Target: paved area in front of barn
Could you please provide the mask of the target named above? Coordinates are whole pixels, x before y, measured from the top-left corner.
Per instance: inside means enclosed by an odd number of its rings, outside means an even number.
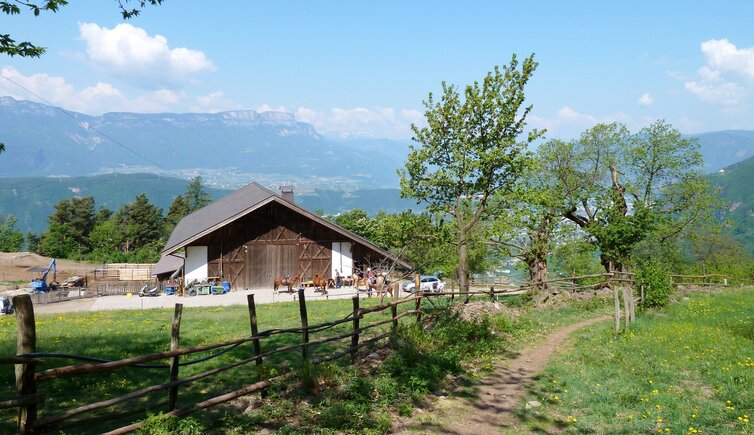
[[[255,304],[263,304],[279,302],[289,302],[297,300],[297,292],[292,293],[282,292],[274,295],[272,288],[263,290],[240,290],[221,295],[209,295],[189,297],[169,296],[163,294],[155,297],[140,297],[136,294],[129,296],[108,296],[55,303],[34,305],[35,313],[57,313],[83,311],[96,311],[130,309],[172,308],[177,303],[181,303],[186,307],[247,305],[247,294],[255,294]],[[329,289],[327,296],[316,292],[310,287],[305,290],[305,296],[307,300],[314,300],[344,298],[351,298],[357,294],[363,298],[368,297],[366,290],[359,291],[352,287],[343,287],[339,289]],[[372,293],[372,297],[376,297],[376,293]],[[406,293],[399,296],[406,296]]]

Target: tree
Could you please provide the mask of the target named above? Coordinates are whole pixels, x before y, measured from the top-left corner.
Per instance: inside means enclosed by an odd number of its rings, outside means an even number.
[[[15,228],[16,218],[15,216],[7,216],[4,220],[0,220],[0,252],[16,252],[20,250],[24,240],[23,234]]]
[[[187,199],[181,195],[177,195],[171,204],[171,205],[165,219],[167,226],[172,230],[178,223],[181,219],[189,214],[189,208],[190,206]]]
[[[184,195],[184,197],[188,205],[188,214],[192,213],[197,210],[209,204],[211,201],[209,194],[202,189],[202,180],[201,176],[197,176],[191,179]]]
[[[377,240],[377,232],[375,222],[370,219],[366,211],[359,209],[353,209],[340,214],[331,219],[336,224],[384,248]]]
[[[422,128],[412,125],[415,145],[411,145],[405,170],[400,170],[402,196],[425,202],[432,213],[453,218],[455,225],[455,244],[458,255],[457,275],[461,292],[468,292],[470,272],[469,265],[469,245],[479,223],[488,218],[490,200],[495,195],[504,195],[512,190],[528,159],[526,152],[527,146],[543,134],[535,130],[524,136],[526,118],[533,106],[524,107],[524,88],[537,66],[533,55],[523,60],[520,68],[515,54],[508,65],[488,73],[482,82],[466,86],[461,95],[457,87],[442,83],[443,95],[437,103],[431,93],[425,102],[427,127]]]
[[[545,289],[548,278],[548,257],[553,247],[553,235],[563,219],[560,206],[562,195],[557,181],[547,166],[547,157],[559,142],[555,141],[540,146],[537,154],[520,178],[513,195],[499,196],[494,199],[498,211],[491,227],[492,242],[503,247],[505,254],[519,258],[527,267],[530,283],[535,285],[530,292],[535,297]]]
[[[148,197],[144,194],[139,194],[133,203],[124,205],[118,213],[116,217],[123,234],[124,252],[129,253],[144,248],[151,249],[156,252],[159,250],[158,245],[164,232],[163,227],[162,210],[149,202]]]
[[[10,0],[4,1],[0,0],[0,10],[7,15],[18,15],[25,9],[37,16],[44,12],[50,12],[54,13],[68,4],[68,0],[44,0],[40,2],[29,2],[21,0]],[[28,41],[17,42],[11,38],[11,34],[0,34],[0,53],[11,56],[32,57],[40,57],[47,50]],[[133,0],[138,7],[131,8],[127,7],[131,0],[116,0],[120,9],[123,19],[129,19],[139,15],[141,11],[147,4],[156,5],[162,4],[163,0]]]
[[[624,270],[634,247],[652,233],[663,233],[660,239],[672,237],[687,227],[711,214],[715,194],[700,176],[701,158],[696,140],[682,137],[678,131],[661,119],[635,134],[631,134],[622,124],[600,124],[584,132],[578,140],[560,144],[550,155],[550,168],[557,177],[563,193],[563,216],[580,227],[600,250],[601,262],[605,269]]]
[[[65,199],[55,205],[55,212],[48,217],[48,230],[42,237],[41,248],[46,255],[65,258],[70,258],[75,255],[82,255],[88,253],[90,249],[88,236],[95,224],[94,197],[89,197]]]

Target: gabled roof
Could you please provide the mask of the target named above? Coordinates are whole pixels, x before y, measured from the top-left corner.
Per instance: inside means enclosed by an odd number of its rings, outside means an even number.
[[[170,254],[198,239],[250,213],[271,202],[275,202],[288,208],[302,215],[341,234],[345,237],[374,251],[387,258],[394,258],[394,256],[365,239],[333,223],[290,202],[285,200],[274,192],[253,181],[252,183],[206,206],[183,218],[177,225],[171,234],[162,252],[163,256]],[[409,264],[401,260],[397,260],[403,267],[411,268]]]

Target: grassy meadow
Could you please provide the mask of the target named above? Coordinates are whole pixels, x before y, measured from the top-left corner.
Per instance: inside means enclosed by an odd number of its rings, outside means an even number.
[[[192,417],[203,432],[248,432],[264,427],[297,431],[380,431],[389,426],[391,413],[410,414],[414,404],[431,393],[449,375],[469,374],[472,378],[482,373],[494,356],[536,342],[561,325],[604,313],[607,305],[601,301],[576,301],[555,309],[532,310],[522,307],[519,297],[511,297],[500,303],[504,310],[479,324],[466,323],[452,315],[443,315],[448,299],[438,299],[422,305],[433,327],[428,330],[417,328],[412,317],[401,319],[400,339],[393,342],[396,349],[378,368],[348,367],[345,358],[337,363],[306,370],[292,383],[277,386],[270,392],[271,399],[243,418],[236,409],[197,414]],[[115,359],[168,350],[172,309],[89,312],[37,316],[38,352],[58,352]],[[40,383],[38,389],[48,394],[41,416],[72,407],[121,395],[145,386],[168,381],[168,369],[129,369],[114,373],[87,375]],[[181,346],[199,345],[242,337],[251,334],[246,306],[229,307],[184,308],[181,329]],[[253,383],[256,379],[256,369],[250,364],[180,388],[179,407]],[[278,303],[257,306],[259,330],[300,326],[298,303]],[[308,301],[309,325],[344,318],[352,309],[350,300]],[[191,366],[181,367],[180,376],[184,377],[246,358],[252,354],[251,344],[247,343],[217,358]],[[15,355],[16,325],[14,316],[0,317],[0,355]],[[283,367],[301,367],[300,354],[296,351],[271,356],[263,367],[269,373],[277,373]],[[1,365],[0,370],[0,400],[14,396],[13,365]],[[300,334],[286,334],[262,341],[262,351],[299,342]],[[312,348],[314,355],[326,355],[349,346],[346,340]],[[310,340],[349,331],[351,322],[311,335]],[[7,410],[0,413],[0,433],[11,429],[14,412]],[[374,313],[361,320],[361,325],[387,319],[389,311]],[[66,360],[50,360],[44,368],[68,364]],[[361,299],[361,307],[376,305],[376,299]],[[153,395],[150,404],[168,396],[165,392]],[[368,329],[367,337],[389,327]],[[411,308],[414,304],[402,304],[398,312]],[[94,433],[112,425],[89,428]],[[128,406],[144,406],[145,402],[136,401]],[[184,358],[195,359],[209,353]]]
[[[744,289],[694,293],[663,310],[641,313],[630,330],[615,337],[611,324],[601,323],[574,333],[572,348],[553,359],[525,400],[539,400],[544,406],[520,414],[524,424],[515,431],[564,431],[572,433],[754,434],[754,290]]]

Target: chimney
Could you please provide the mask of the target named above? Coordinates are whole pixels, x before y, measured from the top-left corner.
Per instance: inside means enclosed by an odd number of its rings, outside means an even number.
[[[294,200],[294,186],[292,185],[281,185],[280,188],[280,192],[283,199],[291,203],[295,203]]]

